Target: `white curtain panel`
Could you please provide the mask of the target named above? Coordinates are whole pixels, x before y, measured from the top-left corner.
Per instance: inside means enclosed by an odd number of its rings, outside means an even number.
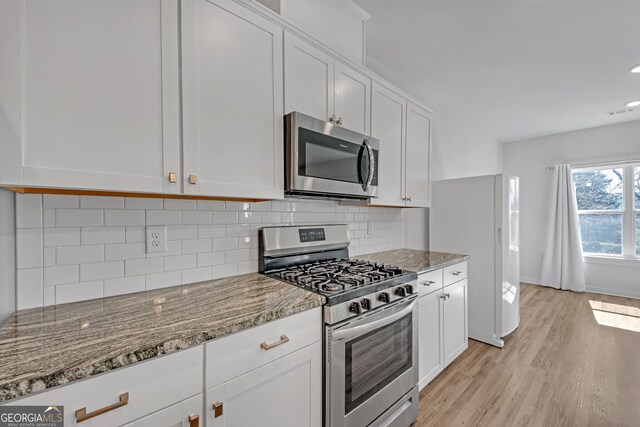
[[[566,164],[554,166],[552,185],[550,189],[548,221],[545,250],[543,260],[541,278],[541,284],[559,289],[564,289],[581,292],[586,288],[582,255],[581,237],[578,221],[577,206],[570,165]]]

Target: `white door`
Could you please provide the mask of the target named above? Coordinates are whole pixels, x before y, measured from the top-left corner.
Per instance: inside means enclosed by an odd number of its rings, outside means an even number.
[[[347,66],[335,60],[335,67],[334,94],[335,106],[334,113],[339,124],[346,128],[366,135],[370,135],[370,106],[371,80]]]
[[[284,111],[286,115],[294,110],[318,119],[328,121],[333,117],[334,111],[334,59],[329,55],[289,33],[284,33]]]
[[[207,427],[275,426],[280,427],[320,427],[322,420],[321,406],[322,402],[321,361],[321,343],[317,342],[311,345],[207,391],[206,396]],[[214,405],[218,407],[221,414],[216,417]]]
[[[419,385],[421,389],[443,370],[444,366],[442,346],[443,342],[443,300],[441,292],[434,292],[419,298],[419,365]]]
[[[203,394],[198,395],[142,418],[127,424],[122,427],[199,427],[204,426],[204,420],[202,415],[203,403]]]
[[[519,326],[520,312],[520,263],[519,240],[519,177],[506,175],[496,175],[496,211],[497,237],[496,258],[500,267],[496,279],[502,283],[495,286],[497,295],[496,306],[497,310],[496,317],[496,333],[497,337],[503,337],[514,331]]]
[[[430,155],[432,118],[432,114],[428,111],[413,104],[408,101],[407,106],[406,135],[405,167],[405,196],[407,200],[406,206],[419,207],[429,207],[431,203],[430,172]]]
[[[404,141],[406,100],[398,94],[374,82],[372,86],[371,113],[371,136],[380,140],[378,172],[378,197],[369,201],[373,204],[391,206],[405,206],[403,188],[404,168],[403,147]]]
[[[183,0],[182,5],[183,132],[184,168],[184,193],[189,194],[258,199],[282,198],[284,189],[283,164],[282,29],[232,0]]]
[[[80,188],[85,189],[180,193],[180,183],[170,183],[166,177],[169,172],[180,173],[179,105],[178,0],[60,0],[54,1],[23,2],[22,77],[23,94],[22,141],[24,184],[30,186]]]
[[[467,323],[467,280],[465,279],[444,288],[443,293],[445,297],[443,304],[443,325],[444,357],[445,367],[453,361],[466,349],[468,344]]]

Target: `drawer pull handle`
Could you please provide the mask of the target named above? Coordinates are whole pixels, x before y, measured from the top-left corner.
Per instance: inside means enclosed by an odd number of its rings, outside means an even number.
[[[214,418],[217,418],[223,415],[223,402],[214,402],[213,404]]]
[[[464,272],[461,271],[454,271],[453,270],[452,275],[457,276],[458,276]]]
[[[437,283],[434,281],[427,280],[427,281],[421,283],[425,286],[432,286],[430,285]]]
[[[280,340],[274,343],[270,344],[266,342],[261,342],[260,347],[264,350],[269,350],[273,348],[286,343],[289,342],[289,338],[285,335],[280,335]]]
[[[75,415],[77,423],[83,422],[90,419],[127,405],[129,400],[129,394],[130,393],[126,392],[119,395],[119,402],[113,404],[89,413],[86,412],[86,407],[76,410]]]
[[[193,414],[188,417],[189,425],[189,427],[199,427],[199,417],[197,414]]]

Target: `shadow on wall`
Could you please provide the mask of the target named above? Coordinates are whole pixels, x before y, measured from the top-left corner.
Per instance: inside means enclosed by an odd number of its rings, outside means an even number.
[[[15,262],[16,244],[15,209],[15,194],[9,190],[0,189],[0,324],[2,324],[9,316],[15,312],[16,306],[16,266]]]

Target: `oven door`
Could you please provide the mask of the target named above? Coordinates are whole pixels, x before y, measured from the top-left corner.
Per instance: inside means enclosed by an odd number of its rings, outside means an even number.
[[[328,349],[327,353],[326,390],[326,423],[328,427],[347,426],[360,427],[368,425],[382,414],[402,397],[415,388],[418,381],[417,310],[417,298],[413,297],[393,305],[386,306],[380,310],[344,323],[326,327]]]
[[[318,120],[298,113],[291,113],[287,118],[288,151],[287,155],[288,169],[288,180],[287,191],[293,192],[332,194],[363,198],[377,196],[377,171],[379,142],[366,136],[348,130],[336,125]]]

